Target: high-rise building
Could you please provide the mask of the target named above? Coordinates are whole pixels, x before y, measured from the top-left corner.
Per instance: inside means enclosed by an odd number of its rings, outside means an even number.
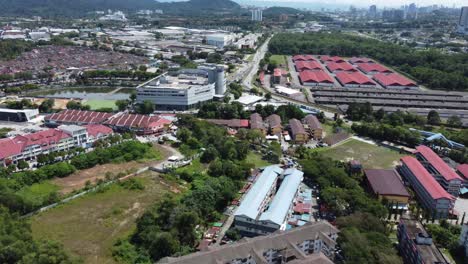
[[[458,32],[464,34],[468,34],[468,6],[464,6],[466,7],[462,7],[461,10],[460,17],[458,23]]]
[[[417,19],[418,14],[418,10],[416,5],[415,3],[411,3],[405,11],[406,11],[406,19]]]
[[[252,10],[251,11],[252,15],[251,20],[254,21],[262,21],[263,19],[263,11],[260,9],[254,9]]]
[[[372,18],[378,17],[377,16],[377,9],[376,5],[371,5],[369,9],[368,16]]]

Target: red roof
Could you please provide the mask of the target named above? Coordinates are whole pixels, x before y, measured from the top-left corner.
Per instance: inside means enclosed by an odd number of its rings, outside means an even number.
[[[282,72],[280,68],[275,68],[274,71],[274,76],[277,77],[281,77],[282,76]]]
[[[401,158],[401,160],[417,179],[426,190],[431,196],[434,200],[443,198],[447,199],[454,200],[454,197],[447,193],[433,177],[416,158],[409,156]]]
[[[468,180],[468,164],[463,164],[458,166],[457,165],[457,169],[462,176],[467,180]]]
[[[259,78],[262,83],[264,82],[265,76],[265,75],[264,71],[261,71],[259,75]]]
[[[391,73],[392,71],[386,67],[380,64],[376,63],[359,63],[358,66],[359,69],[366,73],[373,72],[387,73]]]
[[[357,71],[352,65],[347,62],[342,62],[338,63],[334,62],[327,62],[326,65],[328,69],[332,72],[339,70],[340,71]]]
[[[326,55],[322,55],[320,58],[322,62],[327,62],[325,61],[334,62],[344,62],[346,61],[342,58],[338,56],[333,56],[333,57]]]
[[[103,124],[105,124],[118,127],[135,128],[147,129],[151,129],[163,126],[172,122],[168,120],[157,116],[150,116],[138,114],[121,114],[123,115],[116,116],[110,119]]]
[[[2,160],[9,157],[14,156],[21,153],[22,151],[22,146],[18,144],[14,144],[16,143],[12,140],[13,139],[7,138],[3,139],[0,139],[0,160]]]
[[[96,138],[104,135],[108,135],[113,133],[113,130],[110,128],[106,126],[98,124],[90,124],[92,125],[88,125],[84,126],[87,130],[88,135]]]
[[[297,213],[303,214],[306,213],[310,213],[312,205],[308,203],[298,203],[293,207],[293,211]]]
[[[249,120],[245,119],[207,119],[208,122],[218,125],[226,126],[236,128],[248,128],[249,126]]]
[[[373,60],[369,59],[370,58],[360,57],[354,57],[350,59],[349,62],[354,64],[359,63],[373,63]]]
[[[313,61],[316,59],[311,55],[297,55],[293,56],[293,61]]]
[[[447,181],[457,180],[461,180],[460,176],[443,161],[433,150],[426,146],[422,145],[417,147],[416,148],[416,153],[418,153],[424,157],[442,176]]]
[[[305,83],[309,82],[320,83],[334,83],[334,80],[329,74],[322,70],[318,71],[303,71],[299,73],[299,77],[302,82]]]
[[[382,195],[393,195],[406,197],[410,196],[408,192],[404,186],[399,176],[396,171],[392,170],[371,169],[364,170],[366,178],[370,185],[374,193]]]
[[[52,121],[60,123],[71,123],[92,124],[96,124],[101,123],[113,116],[114,114],[110,113],[98,112],[91,111],[71,110],[63,110],[63,111],[46,116],[45,119],[47,121]]]
[[[384,86],[413,86],[411,87],[417,86],[416,83],[399,74],[395,73],[386,74],[382,73],[377,73],[379,74],[374,75],[374,79],[380,83]]]
[[[367,85],[375,85],[375,82],[365,75],[359,72],[339,72],[335,74],[337,75],[336,76],[341,83],[344,84],[348,84]]]
[[[323,69],[321,65],[316,61],[299,61],[295,63],[297,71],[312,70],[321,70]]]

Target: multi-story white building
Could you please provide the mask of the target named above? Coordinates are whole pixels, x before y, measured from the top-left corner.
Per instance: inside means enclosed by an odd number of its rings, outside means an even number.
[[[263,21],[263,11],[260,9],[254,9],[252,10],[251,11],[251,15],[252,13],[251,20],[254,21]]]
[[[468,6],[465,6],[461,8],[461,11],[458,23],[458,32],[462,34],[468,34]]]
[[[157,77],[141,85],[137,89],[137,102],[142,103],[147,100],[152,102],[157,109],[166,110],[185,110],[195,108],[204,102],[212,100],[217,95],[222,96],[225,92],[226,88],[226,84],[224,76],[224,68],[216,66],[202,66],[195,70],[181,70],[175,76],[167,73]]]
[[[234,36],[229,34],[213,34],[211,35],[207,35],[206,38],[206,44],[214,46],[221,49],[227,46],[232,45],[234,40]]]

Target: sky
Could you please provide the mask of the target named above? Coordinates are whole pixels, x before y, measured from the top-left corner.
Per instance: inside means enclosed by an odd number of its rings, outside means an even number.
[[[452,7],[454,4],[457,8],[464,5],[467,6],[468,4],[468,0],[233,0],[236,2],[243,4],[249,4],[269,6],[275,5],[282,6],[298,7],[302,6],[305,8],[311,8],[315,7],[322,8],[327,8],[328,5],[331,8],[343,6],[348,6],[353,5],[357,7],[367,7],[374,4],[379,8],[390,7],[399,7],[406,4],[407,5],[414,2],[419,6],[424,6],[437,4]]]

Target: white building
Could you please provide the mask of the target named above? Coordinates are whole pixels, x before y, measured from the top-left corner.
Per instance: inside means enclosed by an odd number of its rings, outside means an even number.
[[[251,11],[251,15],[252,13],[251,20],[254,21],[263,21],[263,11],[260,9],[254,9],[252,10]]]
[[[117,11],[113,13],[111,12],[113,11],[109,10],[107,15],[100,17],[99,20],[104,21],[123,21],[123,22],[127,21],[127,19],[125,15],[122,11]]]
[[[22,30],[12,29],[14,30],[9,30],[3,31],[3,33],[1,35],[1,39],[5,39],[3,40],[10,39],[26,39],[26,35]]]
[[[226,88],[226,84],[224,76],[224,67],[213,65],[204,65],[196,69],[188,69],[179,71],[176,75],[165,74],[157,77],[137,87],[137,102],[141,103],[147,100],[151,101],[155,105],[157,109],[166,110],[185,110],[197,107],[202,103],[213,99],[215,95],[220,96],[224,95]]]
[[[20,122],[28,122],[38,117],[39,113],[38,109],[23,109],[19,110],[17,109],[13,109],[1,108],[0,111],[0,119],[1,121]]]
[[[47,32],[40,31],[36,32],[30,32],[29,35],[30,39],[34,41],[38,41],[42,40],[45,41],[49,41],[50,39],[50,34]]]
[[[468,258],[468,224],[464,224],[462,227],[462,229],[460,237],[460,242],[459,240],[460,246],[463,246],[465,249],[465,254]]]
[[[218,48],[223,48],[232,44],[234,39],[233,40],[233,36],[229,34],[213,34],[211,35],[207,35],[206,38],[206,43],[209,45],[215,46]]]
[[[458,23],[458,32],[462,34],[468,34],[468,6],[465,6],[461,8],[461,10],[460,15]]]

